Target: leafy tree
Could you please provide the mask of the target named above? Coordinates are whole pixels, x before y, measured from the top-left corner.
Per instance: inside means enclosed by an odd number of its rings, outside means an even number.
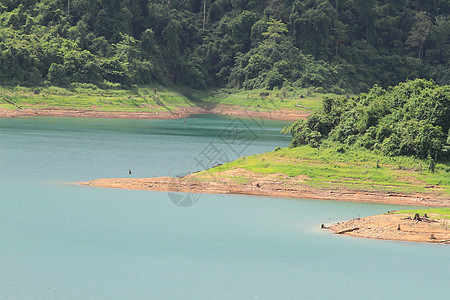
[[[423,46],[429,35],[431,30],[432,23],[430,18],[426,12],[420,10],[414,17],[415,22],[410,32],[410,34],[406,42],[407,45],[417,48],[418,58],[421,59],[423,58],[423,53],[424,51]]]

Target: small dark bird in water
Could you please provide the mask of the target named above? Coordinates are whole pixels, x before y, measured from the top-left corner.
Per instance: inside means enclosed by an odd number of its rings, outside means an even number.
[[[132,173],[130,169],[129,170],[129,174],[131,174]]]

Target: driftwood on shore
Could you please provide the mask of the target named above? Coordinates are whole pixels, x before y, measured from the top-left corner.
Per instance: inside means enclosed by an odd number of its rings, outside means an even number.
[[[18,105],[4,97],[2,97],[3,100],[8,103],[15,106],[17,109],[22,109],[22,107]]]

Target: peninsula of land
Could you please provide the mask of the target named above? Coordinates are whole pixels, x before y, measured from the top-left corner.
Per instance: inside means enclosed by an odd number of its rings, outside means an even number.
[[[83,185],[110,188],[191,193],[240,194],[276,197],[301,198],[376,203],[433,207],[450,207],[450,199],[436,193],[413,193],[413,194],[393,192],[359,191],[342,188],[338,189],[323,189],[311,187],[303,184],[305,178],[300,177],[288,178],[279,174],[265,176],[240,169],[216,174],[214,179],[207,181],[200,180],[193,174],[180,178],[163,177],[155,178],[117,178],[101,179],[79,183]],[[418,220],[414,220],[414,214],[401,213],[395,214],[391,213],[350,220],[327,227],[335,233],[364,238],[404,241],[437,243],[450,244],[450,220],[442,219],[432,213],[428,213],[428,217],[422,217]],[[252,181],[242,181],[243,176],[248,179],[252,178]]]
[[[434,213],[432,211],[421,215],[412,211],[408,212],[393,212],[385,214],[359,218],[336,224],[328,228],[337,234],[342,234],[355,237],[376,239],[389,240],[450,244],[450,219],[448,214],[444,216],[442,214]]]
[[[100,179],[79,183],[88,186],[110,188],[191,193],[239,194],[276,197],[347,201],[444,208],[450,207],[450,189],[446,179],[448,175],[445,164],[437,164],[434,173],[420,170],[423,160],[380,156],[367,150],[349,151],[342,153],[333,148],[316,149],[309,146],[301,146],[294,148],[286,148],[266,153],[246,157],[206,170],[190,174],[180,178],[165,177],[151,178],[114,178]],[[406,217],[396,214],[370,217],[351,221],[334,225],[331,229],[337,233],[369,238],[425,242],[440,242],[447,241],[449,232],[444,221],[414,223]],[[392,232],[399,225],[402,230]],[[432,233],[436,239],[431,238]]]
[[[79,183],[83,185],[110,188],[189,193],[240,194],[275,197],[313,199],[376,203],[419,206],[450,207],[450,199],[437,191],[424,193],[384,192],[373,190],[364,190],[352,189],[344,187],[322,188],[314,187],[306,183],[307,176],[298,176],[290,177],[280,173],[270,174],[255,173],[244,169],[237,168],[218,172],[201,172],[188,175],[181,178],[164,177],[152,178],[116,178],[100,179]]]

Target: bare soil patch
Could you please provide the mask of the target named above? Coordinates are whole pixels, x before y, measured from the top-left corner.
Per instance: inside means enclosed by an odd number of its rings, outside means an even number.
[[[181,109],[175,112],[135,112],[113,111],[100,111],[93,109],[89,110],[61,109],[56,108],[52,109],[18,109],[12,110],[0,108],[0,117],[31,117],[40,116],[63,117],[101,118],[118,119],[176,119],[185,117],[194,114],[199,114],[204,113],[203,109],[195,107]]]
[[[122,119],[177,119],[187,117],[198,114],[214,114],[234,116],[261,119],[269,119],[287,121],[295,121],[301,118],[305,119],[311,114],[303,111],[284,109],[276,111],[255,111],[239,106],[220,105],[212,108],[204,107],[180,107],[172,112],[151,112],[145,111],[137,112],[115,111],[100,111],[94,106],[89,109],[62,109],[58,108],[40,109],[10,109],[0,108],[0,117],[4,118],[15,117],[25,117],[44,116],[65,117],[99,118]]]
[[[414,215],[406,214],[385,214],[381,215],[371,216],[363,218],[359,218],[337,224],[328,228],[335,233],[364,238],[404,241],[421,242],[435,243],[450,244],[450,220],[442,219],[433,219],[432,214],[427,218],[421,217],[421,220],[414,220]]]

